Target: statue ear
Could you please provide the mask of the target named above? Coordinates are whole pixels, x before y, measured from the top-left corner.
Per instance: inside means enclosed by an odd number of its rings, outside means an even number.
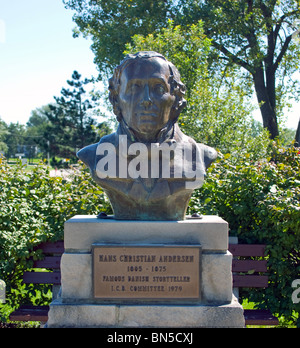
[[[177,95],[176,94],[176,98],[171,109],[170,115],[170,119],[173,123],[177,122],[179,116],[184,107],[186,107],[186,100],[185,100],[181,98]]]
[[[114,114],[116,115],[117,119],[117,120],[119,123],[122,119],[122,115],[121,110],[119,104],[119,97],[118,93],[119,85],[119,79],[117,75],[117,72],[115,72],[113,76],[109,80],[109,100],[112,105]]]
[[[118,95],[114,95],[116,96],[112,96],[114,97],[110,99],[112,100],[110,100],[113,107],[113,111],[117,118],[117,121],[120,122],[121,122],[122,118],[123,118],[120,106],[119,105]]]

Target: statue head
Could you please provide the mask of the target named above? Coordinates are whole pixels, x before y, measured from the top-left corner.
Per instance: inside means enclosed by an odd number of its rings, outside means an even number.
[[[181,111],[185,107],[186,103],[184,98],[185,92],[185,85],[181,82],[179,73],[176,67],[162,55],[151,51],[147,51],[127,56],[115,70],[113,75],[109,81],[109,99],[113,106],[114,113],[115,113],[119,122],[124,122],[134,134],[147,140],[154,140],[156,135],[164,128],[174,124],[177,120]]]

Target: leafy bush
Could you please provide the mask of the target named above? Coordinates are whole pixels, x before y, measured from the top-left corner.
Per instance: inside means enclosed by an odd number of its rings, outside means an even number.
[[[200,209],[203,214],[217,214],[223,218],[229,223],[230,235],[238,236],[240,243],[261,243],[267,245],[267,250],[269,273],[269,287],[263,290],[259,289],[242,290],[242,297],[258,303],[260,308],[269,308],[273,313],[284,316],[288,320],[295,320],[295,311],[300,312],[300,305],[292,304],[292,293],[294,289],[290,286],[293,280],[299,278],[300,270],[300,158],[299,149],[292,147],[284,148],[274,142],[269,150],[269,157],[259,161],[253,159],[251,154],[241,152],[238,156],[228,155],[220,155],[220,159],[209,170],[209,174],[203,187],[195,193],[190,203],[190,213]]]
[[[246,298],[257,303],[260,308],[269,308],[273,313],[285,316],[286,320],[296,321],[295,313],[300,311],[300,304],[292,304],[292,281],[300,276],[300,158],[299,149],[282,147],[274,142],[269,149],[263,153],[264,159],[259,159],[259,151],[251,153],[242,152],[220,155],[218,161],[209,169],[208,176],[202,188],[195,191],[190,203],[189,214],[199,210],[204,214],[216,214],[222,217],[229,223],[230,234],[238,236],[240,243],[262,243],[267,245],[267,252],[270,282],[268,289],[244,289],[241,293],[241,299]],[[21,164],[9,166],[5,160],[0,160],[0,278],[7,283],[7,306],[1,305],[2,315],[6,314],[7,307],[11,308],[23,303],[44,304],[51,301],[49,286],[22,284],[21,280],[24,270],[32,267],[32,260],[41,256],[39,251],[35,251],[34,247],[47,240],[55,241],[63,238],[63,225],[65,221],[76,214],[96,214],[103,210],[111,214],[110,206],[101,189],[94,184],[87,169],[81,167],[66,179],[58,177],[50,177],[49,169],[43,164],[36,166],[32,172],[26,172]]]
[[[96,214],[102,211],[111,212],[109,203],[101,189],[93,183],[88,170],[80,167],[66,178],[58,177],[51,177],[49,169],[42,163],[29,172],[19,163],[15,166],[9,166],[5,160],[0,158],[0,278],[6,282],[7,289],[7,306],[14,307],[22,303],[34,302],[36,305],[50,301],[49,286],[21,284],[23,270],[32,268],[33,260],[41,257],[40,251],[33,248],[44,241],[54,241],[63,239],[64,222],[76,214]],[[5,311],[5,306],[1,306],[0,310]]]

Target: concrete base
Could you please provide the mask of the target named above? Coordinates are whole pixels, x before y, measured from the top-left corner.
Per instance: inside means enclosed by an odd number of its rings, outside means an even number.
[[[86,304],[68,304],[62,303],[61,299],[53,301],[50,306],[49,319],[47,325],[48,328],[72,328],[76,327],[83,328],[99,327],[112,328],[138,327],[149,328],[154,327],[171,328],[198,327],[229,328],[241,328],[245,326],[242,306],[237,301],[234,296],[230,304],[216,306],[210,305],[186,305],[182,306],[178,305],[108,305]]]
[[[183,221],[123,221],[111,219],[98,219],[93,216],[76,216],[65,223],[65,252],[62,257],[61,264],[61,290],[58,299],[52,302],[50,307],[49,318],[47,327],[244,327],[243,310],[233,295],[232,288],[232,275],[231,270],[232,256],[228,249],[228,223],[217,216],[204,216],[202,220],[189,218]],[[100,243],[108,245],[123,244],[121,245],[154,246],[159,244],[168,245],[201,245],[202,250],[201,265],[201,301],[196,303],[184,303],[177,300],[165,302],[144,302],[124,299],[120,301],[101,302],[93,297],[92,248],[92,243]]]
[[[210,251],[225,252],[228,248],[228,223],[218,216],[205,216],[201,219],[188,217],[185,221],[139,221],[107,219],[98,219],[94,216],[78,215],[67,221],[64,226],[64,242],[66,252],[90,252],[93,243],[103,243],[112,244],[116,243],[133,244],[201,244],[203,251]]]

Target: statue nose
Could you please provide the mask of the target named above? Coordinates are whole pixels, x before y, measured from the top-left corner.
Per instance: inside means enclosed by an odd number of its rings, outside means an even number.
[[[149,86],[146,84],[143,91],[142,100],[141,102],[142,106],[147,107],[149,107],[152,103],[152,101],[150,97],[150,93]]]

